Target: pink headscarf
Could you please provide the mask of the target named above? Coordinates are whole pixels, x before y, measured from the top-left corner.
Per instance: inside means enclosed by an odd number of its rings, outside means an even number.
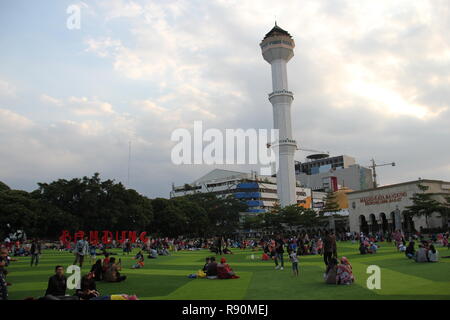
[[[342,257],[341,259],[341,263],[347,265],[351,267],[351,265],[349,261],[346,257]]]

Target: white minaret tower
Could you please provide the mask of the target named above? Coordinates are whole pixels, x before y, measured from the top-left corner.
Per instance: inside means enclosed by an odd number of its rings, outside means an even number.
[[[273,92],[269,94],[269,100],[272,104],[273,108],[274,129],[279,129],[279,140],[274,142],[272,145],[278,155],[277,188],[278,195],[281,207],[297,203],[296,190],[296,181],[294,161],[294,154],[297,148],[296,142],[292,137],[291,114],[291,104],[293,100],[293,96],[292,92],[288,91],[287,70],[286,66],[288,61],[294,56],[293,50],[295,44],[290,34],[286,31],[282,29],[275,22],[275,27],[265,36],[260,45],[264,59],[271,64]]]

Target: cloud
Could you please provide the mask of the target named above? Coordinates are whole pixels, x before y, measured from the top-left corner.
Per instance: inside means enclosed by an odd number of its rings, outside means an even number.
[[[262,59],[258,44],[273,25],[275,17],[279,25],[289,31],[296,41],[295,55],[288,65],[289,86],[295,97],[292,107],[294,136],[302,147],[355,156],[360,163],[367,165],[372,157],[381,162],[395,161],[399,166],[379,169],[381,184],[398,182],[419,177],[450,180],[449,163],[450,117],[450,13],[448,1],[375,1],[325,0],[285,1],[281,4],[265,0],[226,0],[204,1],[195,0],[135,1],[89,1],[90,17],[83,22],[83,34],[79,43],[61,42],[68,50],[78,45],[80,56],[71,58],[62,68],[92,68],[92,75],[107,79],[93,90],[68,79],[65,93],[53,92],[51,87],[33,83],[27,85],[48,93],[38,99],[2,104],[5,119],[16,118],[11,123],[23,123],[16,128],[3,121],[8,127],[2,141],[15,141],[17,149],[4,147],[2,154],[8,152],[2,163],[8,170],[8,178],[18,184],[53,177],[82,174],[100,171],[111,177],[126,180],[129,141],[132,146],[132,185],[144,194],[167,196],[172,181],[179,184],[191,181],[212,168],[207,166],[175,166],[170,163],[171,132],[177,128],[192,128],[194,120],[203,120],[205,128],[272,128],[272,107],[267,99],[271,86],[270,66]],[[28,111],[36,102],[53,108],[51,121]],[[28,179],[20,170],[31,165],[32,158],[38,172],[46,173],[48,177],[27,171]],[[0,81],[0,93],[11,86]],[[306,153],[299,151],[295,159],[302,160]],[[50,70],[43,78],[53,76]],[[21,106],[24,112],[15,112]]]
[[[59,99],[55,98],[45,94],[42,94],[40,97],[40,99],[43,103],[56,106],[62,106],[63,104],[63,102]]]
[[[97,98],[89,99],[85,97],[72,97],[74,96],[68,98],[67,102],[69,107],[75,114],[80,115],[85,115],[96,116],[101,115],[110,114],[114,113],[112,105],[110,103],[98,100]]]
[[[70,112],[75,115],[80,116],[101,116],[114,114],[113,106],[108,102],[102,101],[95,97],[92,98],[71,96],[65,99],[60,99],[50,96],[46,94],[41,94],[40,99],[44,104],[49,105],[60,107]]]
[[[110,20],[120,18],[134,18],[141,15],[143,7],[134,1],[114,0],[109,0],[107,1],[103,1],[99,3],[99,6],[105,10],[105,16],[106,20]]]
[[[14,86],[10,83],[4,80],[0,79],[0,97],[5,97],[9,98],[17,96],[16,95],[16,87]]]
[[[88,47],[84,50],[87,52],[92,52],[103,58],[106,57],[114,56],[118,50],[122,49],[122,45],[120,40],[114,40],[108,37],[107,38],[99,39],[94,39],[90,38],[86,40],[85,41]]]
[[[22,131],[30,128],[33,126],[33,122],[29,119],[25,117],[10,110],[4,109],[0,109],[0,129],[4,132],[2,133],[7,133],[8,131],[13,129],[15,130]]]

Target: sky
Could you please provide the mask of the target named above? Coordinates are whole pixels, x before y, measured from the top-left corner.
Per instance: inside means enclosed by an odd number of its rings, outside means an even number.
[[[293,91],[292,120],[294,136],[301,148],[329,151],[331,155],[351,155],[362,165],[369,165],[372,157],[379,163],[396,162],[396,167],[386,166],[377,170],[379,184],[384,185],[423,178],[450,181],[450,29],[450,0],[377,0],[292,0],[277,1],[255,0],[114,0],[73,1],[59,0],[4,0],[0,4],[0,179],[13,188],[31,191],[37,188],[37,183],[86,176],[98,171],[103,179],[113,179],[150,197],[168,197],[172,185],[190,183],[214,168],[247,171],[255,167],[232,165],[174,165],[171,160],[171,151],[176,143],[171,140],[171,133],[178,128],[192,129],[194,121],[203,121],[203,127],[225,129],[272,128],[272,107],[266,96],[272,89],[270,65],[263,60],[259,43],[275,22],[293,36],[296,44],[294,56],[288,65],[289,90]],[[74,5],[80,8],[80,28],[68,28],[67,22],[74,12],[67,9]],[[299,150],[294,157],[301,162],[309,153]]]

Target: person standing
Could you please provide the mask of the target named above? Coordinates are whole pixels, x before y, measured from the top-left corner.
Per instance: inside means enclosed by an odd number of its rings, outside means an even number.
[[[39,262],[41,253],[41,245],[39,240],[35,239],[34,239],[31,245],[30,251],[31,257],[31,263],[30,265],[32,268],[33,264],[36,266],[37,266]]]
[[[324,261],[325,265],[328,266],[331,259],[332,257],[337,258],[337,255],[336,240],[331,231],[331,233],[327,231],[325,231],[325,237],[323,243],[323,247],[324,255],[323,253]]]
[[[89,251],[89,244],[87,240],[89,238],[86,236],[84,236],[82,240],[81,238],[76,244],[74,252],[75,252],[75,260],[73,264],[76,265],[79,261],[79,265],[81,269],[84,259],[85,255],[87,255]]]
[[[0,300],[8,300],[8,288],[11,284],[7,282],[6,277],[8,273],[7,269],[6,268],[9,264],[10,258],[8,255],[8,251],[6,248],[1,250],[0,255]]]
[[[296,250],[293,250],[290,254],[290,259],[292,263],[292,269],[294,277],[299,275],[298,266],[298,259]]]
[[[217,247],[217,253],[218,255],[222,255],[222,243],[223,245],[222,237],[217,237],[217,243],[216,241]]]
[[[284,269],[284,261],[283,257],[284,253],[284,242],[280,235],[279,234],[275,242],[275,262],[276,266],[275,269],[285,270]],[[280,265],[278,264],[278,260],[280,261]]]

